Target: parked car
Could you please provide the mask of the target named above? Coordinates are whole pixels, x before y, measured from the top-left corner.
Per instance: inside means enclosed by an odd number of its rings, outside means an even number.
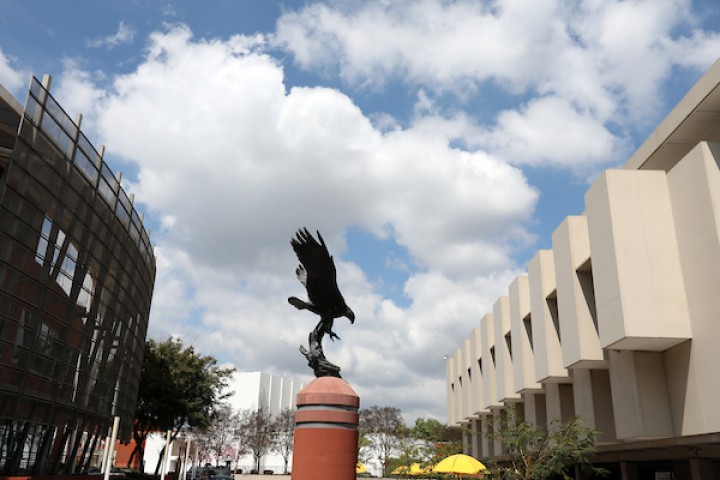
[[[212,476],[211,475],[211,480],[234,480],[234,478],[232,475],[223,473],[219,473]]]
[[[224,467],[205,467],[202,472],[201,477],[202,480],[226,480],[228,479],[232,480],[233,478],[228,468]]]

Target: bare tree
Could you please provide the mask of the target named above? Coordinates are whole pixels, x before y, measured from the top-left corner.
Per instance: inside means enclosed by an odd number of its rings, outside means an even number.
[[[236,439],[236,434],[238,427],[239,417],[233,411],[229,404],[220,404],[213,414],[211,422],[206,428],[199,432],[199,441],[204,445],[206,450],[215,461],[215,465],[219,466],[221,461],[230,459],[235,460],[231,446]]]
[[[260,462],[262,457],[274,448],[274,432],[275,428],[273,419],[267,408],[262,406],[256,410],[252,409],[242,410],[239,413],[239,421],[237,435],[241,447],[246,448],[252,452],[254,459],[254,470],[260,474]]]
[[[383,475],[385,475],[388,461],[393,455],[397,454],[401,444],[401,439],[406,435],[407,429],[403,420],[400,409],[393,407],[385,407],[374,406],[360,411],[360,434],[364,437],[370,456],[376,459],[381,463],[383,470]]]
[[[237,469],[240,463],[240,459],[246,455],[249,451],[241,442],[239,439],[232,446],[229,453],[232,457]],[[237,433],[240,428],[236,427],[236,436],[237,438]]]
[[[286,408],[279,413],[275,420],[275,450],[283,457],[284,463],[284,474],[288,474],[288,468],[289,458],[293,450],[294,434],[294,423],[295,411],[290,408]]]

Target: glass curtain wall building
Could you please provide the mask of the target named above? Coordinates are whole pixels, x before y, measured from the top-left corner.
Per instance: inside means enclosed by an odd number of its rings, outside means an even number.
[[[49,93],[50,77],[41,82],[33,77],[24,108],[0,85],[0,475],[73,473],[85,470],[112,426],[114,417],[120,417],[119,439],[130,441],[156,267],[151,243],[142,219],[117,178],[103,160],[103,149],[96,149],[80,130],[81,116],[73,121]]]

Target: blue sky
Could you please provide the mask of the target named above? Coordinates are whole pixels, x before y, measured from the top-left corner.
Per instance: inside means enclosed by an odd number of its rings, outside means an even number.
[[[0,0],[0,83],[22,100],[30,75],[53,75],[53,93],[70,114],[83,113],[83,130],[94,143],[107,145],[106,161],[123,176],[151,230],[159,265],[149,335],[160,340],[173,334],[241,370],[262,370],[310,381],[310,372],[298,351],[316,319],[287,305],[287,296],[304,294],[293,274],[296,262],[288,241],[299,226],[321,230],[335,256],[341,288],[358,318],[353,327],[339,320],[335,327],[343,341],[326,346],[326,353],[361,396],[363,404],[400,406],[410,421],[419,415],[445,419],[444,354],[453,352],[538,249],[551,247],[551,234],[565,216],[583,211],[583,195],[600,170],[621,165],[720,54],[720,9],[714,1],[652,0],[525,1],[301,1],[236,0],[199,2]]]

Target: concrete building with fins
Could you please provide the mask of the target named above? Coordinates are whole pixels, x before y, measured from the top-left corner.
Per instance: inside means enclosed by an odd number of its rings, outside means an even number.
[[[449,425],[466,426],[465,452],[479,458],[502,457],[502,446],[484,434],[501,411],[512,403],[526,421],[540,426],[578,414],[588,426],[600,431],[595,462],[611,469],[611,479],[720,479],[720,60],[710,68],[622,167],[602,172],[586,192],[584,212],[564,218],[552,235],[552,249],[537,251],[528,263],[526,275],[518,276],[488,312],[479,312],[477,322],[461,345],[446,361]]]

